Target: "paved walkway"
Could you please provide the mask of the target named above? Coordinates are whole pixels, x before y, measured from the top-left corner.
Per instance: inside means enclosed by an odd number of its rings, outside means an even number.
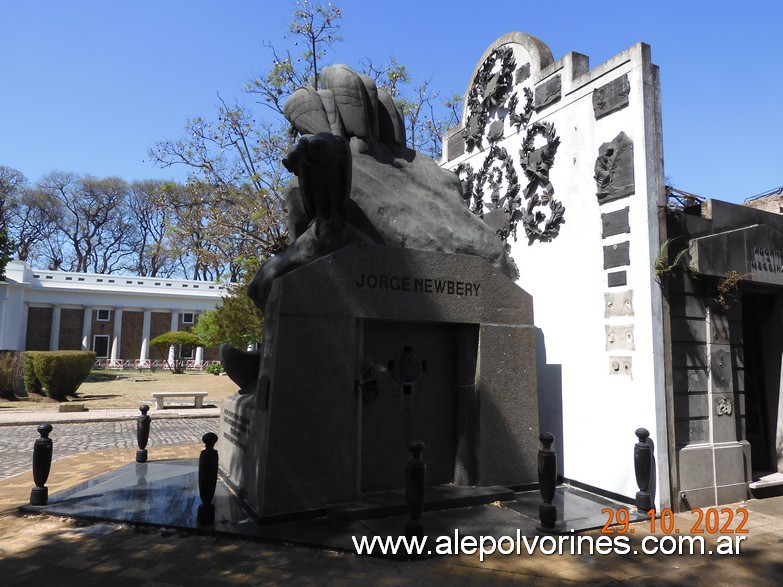
[[[53,459],[57,460],[67,456],[93,451],[117,448],[138,448],[136,437],[136,421],[132,419],[110,421],[98,421],[62,423],[55,422],[50,437],[53,442]],[[0,427],[0,480],[31,469],[32,450],[35,440],[38,436],[37,423]],[[217,417],[207,418],[167,419],[153,419],[147,448],[151,453],[161,446],[179,444],[198,443],[206,432],[218,432],[219,425]]]
[[[739,584],[778,585],[783,574],[783,496],[728,506],[735,517],[728,529],[737,529],[740,507],[750,511],[739,555],[696,554],[648,555],[641,552],[642,542],[651,535],[650,522],[633,523],[625,534],[631,551],[638,550],[639,554],[494,554],[480,561],[478,554],[447,555],[420,561],[399,561],[299,547],[266,541],[240,540],[119,524],[79,522],[50,516],[21,515],[16,508],[28,501],[33,482],[29,471],[0,480],[0,576],[3,584],[103,585],[361,585],[371,583],[383,585],[505,584],[510,582],[541,585],[624,582],[654,585],[735,585]],[[55,460],[47,485],[52,494],[133,461],[136,445],[126,448],[92,449]],[[199,443],[158,444],[154,451],[150,442],[150,460],[196,457],[203,446]],[[654,536],[671,541],[704,527],[692,513],[675,516],[676,533],[662,534],[659,521]],[[720,534],[702,534],[708,550],[716,550]],[[78,437],[85,429],[62,424],[63,436]],[[0,438],[12,430],[26,426],[0,427]],[[120,421],[99,423],[114,426],[134,423]],[[201,418],[179,425],[196,427]],[[597,531],[583,535],[597,539],[602,535]],[[161,434],[176,441],[175,431]],[[725,511],[719,524],[728,523]],[[218,424],[215,419],[205,419],[208,424]],[[737,535],[727,534],[733,543]]]
[[[115,409],[68,413],[37,410],[0,410],[0,480],[31,469],[32,449],[35,439],[40,437],[36,429],[40,423],[47,422],[52,424],[53,460],[80,453],[115,448],[138,448],[136,437],[136,424],[140,411],[131,409]],[[175,409],[152,410],[148,413],[152,418],[150,435],[147,447],[150,451],[161,446],[176,444],[198,443],[206,432],[219,432],[219,408]]]

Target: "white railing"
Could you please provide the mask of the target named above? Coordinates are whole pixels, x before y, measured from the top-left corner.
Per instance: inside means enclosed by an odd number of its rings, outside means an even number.
[[[100,358],[95,360],[93,367],[95,369],[134,370],[149,370],[153,371],[161,369],[169,369],[169,362],[165,360],[137,359],[133,360],[119,359],[114,360],[107,358]],[[189,371],[203,371],[207,367],[214,364],[220,364],[220,361],[215,361],[205,360],[201,361],[191,360],[185,360],[185,369]]]

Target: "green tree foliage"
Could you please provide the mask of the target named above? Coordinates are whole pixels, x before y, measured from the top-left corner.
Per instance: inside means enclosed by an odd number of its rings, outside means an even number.
[[[263,316],[247,295],[247,281],[232,286],[228,295],[223,297],[223,304],[216,309],[207,311],[199,315],[198,321],[194,328],[194,332],[205,342],[206,346],[218,346],[222,344],[229,344],[238,348],[244,349],[252,345],[261,344],[263,337]]]
[[[168,361],[169,369],[174,373],[181,374],[185,372],[187,360],[184,356],[197,347],[205,347],[204,342],[194,333],[182,331],[170,331],[153,338],[150,342],[150,346],[157,350],[163,359]],[[169,360],[169,349],[173,349],[173,361]]]

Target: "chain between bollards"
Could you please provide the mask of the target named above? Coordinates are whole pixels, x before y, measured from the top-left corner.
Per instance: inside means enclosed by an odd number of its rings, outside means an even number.
[[[148,453],[146,449],[149,437],[151,422],[151,418],[147,413],[150,409],[148,405],[141,405],[139,409],[141,413],[137,420],[137,441],[139,448],[136,453],[136,463],[146,463],[148,458]]]
[[[218,440],[218,436],[214,432],[209,432],[203,435],[202,440],[205,444],[205,449],[201,451],[199,459],[199,469],[198,473],[199,487],[199,492],[202,503],[198,506],[197,519],[198,524],[213,524],[215,517],[215,509],[213,504],[211,503],[215,493],[218,473],[218,452],[213,448]]]
[[[36,428],[41,437],[35,440],[33,451],[33,477],[35,485],[31,492],[30,504],[36,506],[42,506],[47,504],[48,500],[48,489],[45,485],[47,481],[51,468],[53,448],[53,443],[49,436],[53,428],[50,423],[43,423]]]

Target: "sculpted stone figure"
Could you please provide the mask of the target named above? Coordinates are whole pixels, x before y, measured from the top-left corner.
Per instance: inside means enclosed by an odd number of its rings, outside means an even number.
[[[482,256],[508,277],[517,278],[518,271],[494,231],[464,206],[461,183],[455,173],[443,169],[429,157],[407,148],[402,111],[389,94],[368,77],[356,73],[347,66],[335,65],[323,69],[320,78],[324,89],[302,88],[290,95],[284,109],[285,115],[302,138],[283,163],[297,177],[286,193],[289,232],[294,241],[286,250],[265,262],[252,281],[248,294],[263,312],[274,279],[294,269],[355,242],[366,242],[379,245]],[[240,385],[258,375],[257,356],[244,356],[243,351],[222,349],[221,358],[230,377]],[[255,370],[242,364],[256,362]]]
[[[351,153],[348,141],[344,138],[330,133],[320,133],[313,135],[305,135],[283,162],[287,169],[296,175],[300,184],[301,211],[306,218],[307,227],[286,250],[265,262],[257,273],[249,286],[248,293],[258,308],[264,311],[271,286],[275,278],[353,242],[372,242],[369,238],[346,223],[344,219],[351,189]]]

